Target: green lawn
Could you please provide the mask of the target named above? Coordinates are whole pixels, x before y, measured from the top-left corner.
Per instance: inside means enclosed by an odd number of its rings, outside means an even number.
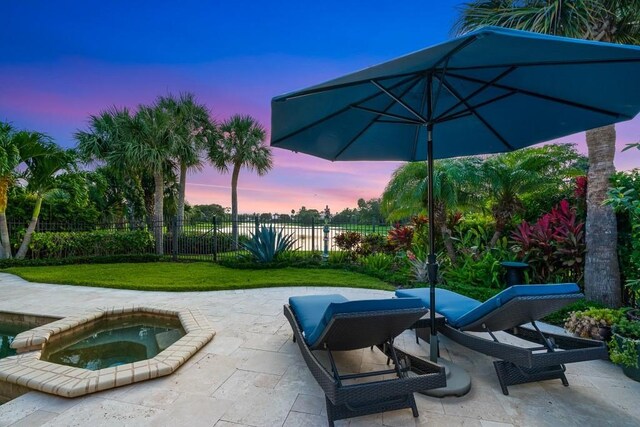
[[[336,286],[390,290],[394,290],[392,286],[378,279],[358,273],[329,269],[308,269],[292,268],[252,270],[246,269],[233,269],[206,262],[182,263],[151,263],[89,264],[39,267],[14,267],[2,271],[17,275],[31,282],[50,283],[141,290],[158,291],[199,291],[241,289],[284,286]]]

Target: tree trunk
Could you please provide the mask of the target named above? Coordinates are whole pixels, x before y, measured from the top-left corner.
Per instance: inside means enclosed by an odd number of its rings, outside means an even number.
[[[8,230],[8,226],[6,218],[6,210],[8,202],[8,197],[9,177],[0,178],[0,259],[7,258],[11,258],[11,250]]]
[[[0,212],[0,259],[5,258],[12,258],[11,250],[10,241],[8,230],[8,226],[5,212]]]
[[[502,235],[502,232],[497,229],[496,230],[491,239],[489,244],[489,248],[494,248]]]
[[[162,171],[154,173],[154,185],[155,183],[154,197],[153,231],[156,249],[156,254],[163,255],[163,209],[164,187],[164,179]]]
[[[239,174],[241,166],[240,164],[234,164],[234,168],[232,174],[232,195],[231,199],[232,207],[231,205],[232,219],[232,235],[233,247],[236,251],[239,247],[238,236],[238,208],[237,187]]]
[[[32,215],[31,221],[30,221],[19,249],[16,255],[16,259],[23,259],[26,255],[28,248],[37,224],[41,208],[43,197],[38,194]]]
[[[615,171],[614,164],[616,134],[614,125],[586,131],[589,162],[587,194],[586,243],[585,272],[585,294],[588,299],[600,302],[609,307],[618,307],[621,303],[621,294],[620,277],[617,253],[617,226],[615,213],[611,207],[603,204],[609,187],[609,179]]]
[[[177,215],[178,227],[181,227],[184,220],[185,198],[186,188],[186,184],[187,166],[183,161],[180,166],[180,174],[179,191],[177,205]]]
[[[452,265],[456,265],[457,261],[457,257],[455,251],[455,250],[451,236],[451,232],[446,225],[441,225],[440,228],[445,248],[449,257],[451,261]]]

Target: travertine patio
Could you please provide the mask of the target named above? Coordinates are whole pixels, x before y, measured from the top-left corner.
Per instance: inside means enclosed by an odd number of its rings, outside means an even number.
[[[133,425],[210,426],[326,426],[323,394],[303,362],[296,345],[291,342],[291,330],[282,313],[282,306],[290,295],[322,293],[341,293],[350,298],[389,297],[390,292],[341,288],[279,288],[238,291],[176,293],[130,291],[28,283],[14,276],[0,273],[0,311],[32,312],[56,316],[67,316],[90,307],[131,304],[174,304],[181,307],[199,308],[216,330],[215,338],[172,375],[79,398],[67,399],[33,391],[0,407],[0,426]],[[438,399],[416,395],[420,416],[415,420],[407,410],[354,419],[337,425],[387,426],[440,425],[490,426],[507,425],[576,425],[640,425],[640,384],[625,377],[619,368],[605,361],[587,362],[568,366],[567,374],[571,387],[565,389],[558,380],[510,387],[510,396],[502,395],[490,359],[443,339],[443,353],[468,370],[473,378],[472,390],[466,397]],[[385,362],[385,357],[366,349],[343,354],[339,364],[355,370],[368,370]],[[413,334],[406,333],[405,346],[412,346]]]

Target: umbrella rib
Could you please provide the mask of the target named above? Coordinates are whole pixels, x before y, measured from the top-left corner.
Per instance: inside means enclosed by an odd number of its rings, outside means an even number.
[[[427,116],[430,121],[431,117],[431,105],[427,105],[428,101],[430,98],[429,94],[431,82],[431,77],[427,74],[425,77],[426,81],[422,95],[420,106],[420,113],[424,114],[425,107],[427,107]],[[413,151],[412,159],[416,160],[417,154],[418,144],[418,140],[420,132],[420,128],[418,126],[415,130],[413,146]]]
[[[446,89],[456,98],[463,101],[464,104],[471,113],[477,117],[480,122],[502,142],[502,144],[510,150],[516,150],[496,129],[492,126],[472,107],[465,101],[462,98],[453,87],[451,87],[443,78],[441,80]],[[435,77],[439,80],[442,78],[439,77]]]
[[[445,116],[452,111],[453,111],[465,102],[471,99],[488,88],[492,86],[499,81],[516,70],[516,67],[510,67],[504,71],[494,78],[489,81],[485,83],[479,88],[473,92],[463,99],[458,101],[456,104],[446,110],[433,120],[437,120],[440,118]],[[473,107],[477,109],[477,106]]]
[[[375,119],[374,121],[378,123],[398,124],[410,125],[413,126],[420,125],[422,124],[417,122],[411,121],[407,121],[391,120]]]
[[[417,112],[398,97],[397,97],[383,86],[374,80],[369,81],[385,94],[388,96],[410,113],[416,117],[421,123],[426,124],[427,120],[423,117]]]
[[[355,136],[334,156],[333,160],[336,160],[343,153],[359,138],[379,119],[379,115],[371,121],[359,132]],[[417,79],[409,85],[399,96],[402,97],[416,86],[421,79]],[[390,102],[383,110],[384,114],[396,103]],[[353,107],[357,108],[357,105],[353,105]],[[366,102],[362,101],[360,102]]]
[[[622,116],[631,119],[632,117],[626,115],[576,102],[543,94],[536,92],[507,85],[497,83],[492,85],[493,87],[511,91],[538,98],[563,104],[583,109],[597,113],[603,114],[618,118]],[[450,74],[450,76],[459,79],[479,83],[486,83],[486,81],[480,79],[457,74]]]
[[[434,123],[440,123],[448,121],[467,116],[473,114],[468,110],[464,110],[452,114],[448,116],[444,116],[444,113],[434,120]],[[472,107],[475,109],[477,109],[489,104],[496,102],[514,95],[517,92],[512,91],[482,102],[477,104]]]
[[[355,104],[351,104],[337,111],[319,119],[282,137],[276,140],[272,141],[271,145],[276,145],[284,140],[289,138],[302,132],[308,129],[332,118],[338,115],[343,113],[351,108]],[[410,78],[404,79],[391,87],[395,88],[410,81],[415,79],[417,81],[420,79],[413,75]],[[380,93],[378,92],[359,101],[359,103],[363,103],[368,101],[380,95]]]
[[[368,112],[373,113],[380,116],[384,116],[401,120],[409,123],[418,124],[422,124],[422,122],[416,121],[406,117],[386,112],[387,111],[380,111],[356,105],[352,105],[351,108],[357,109]]]
[[[584,65],[604,64],[635,63],[640,62],[640,59],[636,58],[628,58],[626,59],[611,59],[589,60],[579,60],[571,61],[565,60],[557,61],[535,62],[506,63],[504,64],[492,64],[488,65],[451,67],[448,69],[455,71],[464,71],[479,70],[495,68],[501,68],[513,66],[518,68],[525,67],[561,66]]]

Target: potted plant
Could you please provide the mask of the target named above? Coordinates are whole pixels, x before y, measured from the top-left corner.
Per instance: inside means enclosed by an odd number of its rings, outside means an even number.
[[[640,296],[640,279],[628,279],[625,286],[629,289],[633,296],[633,299],[637,306],[638,300],[638,296]],[[640,309],[636,308],[627,311],[626,315],[629,320],[634,321],[640,321]]]
[[[612,325],[617,324],[623,317],[621,311],[607,308],[592,308],[585,310],[570,313],[570,317],[566,319],[564,327],[568,331],[580,337],[606,341],[610,339],[612,334],[611,329]]]
[[[625,375],[634,380],[640,382],[640,362],[639,358],[640,350],[640,322],[635,321],[631,321],[623,317],[612,329],[613,337],[609,343],[609,349],[611,361],[621,366]]]

